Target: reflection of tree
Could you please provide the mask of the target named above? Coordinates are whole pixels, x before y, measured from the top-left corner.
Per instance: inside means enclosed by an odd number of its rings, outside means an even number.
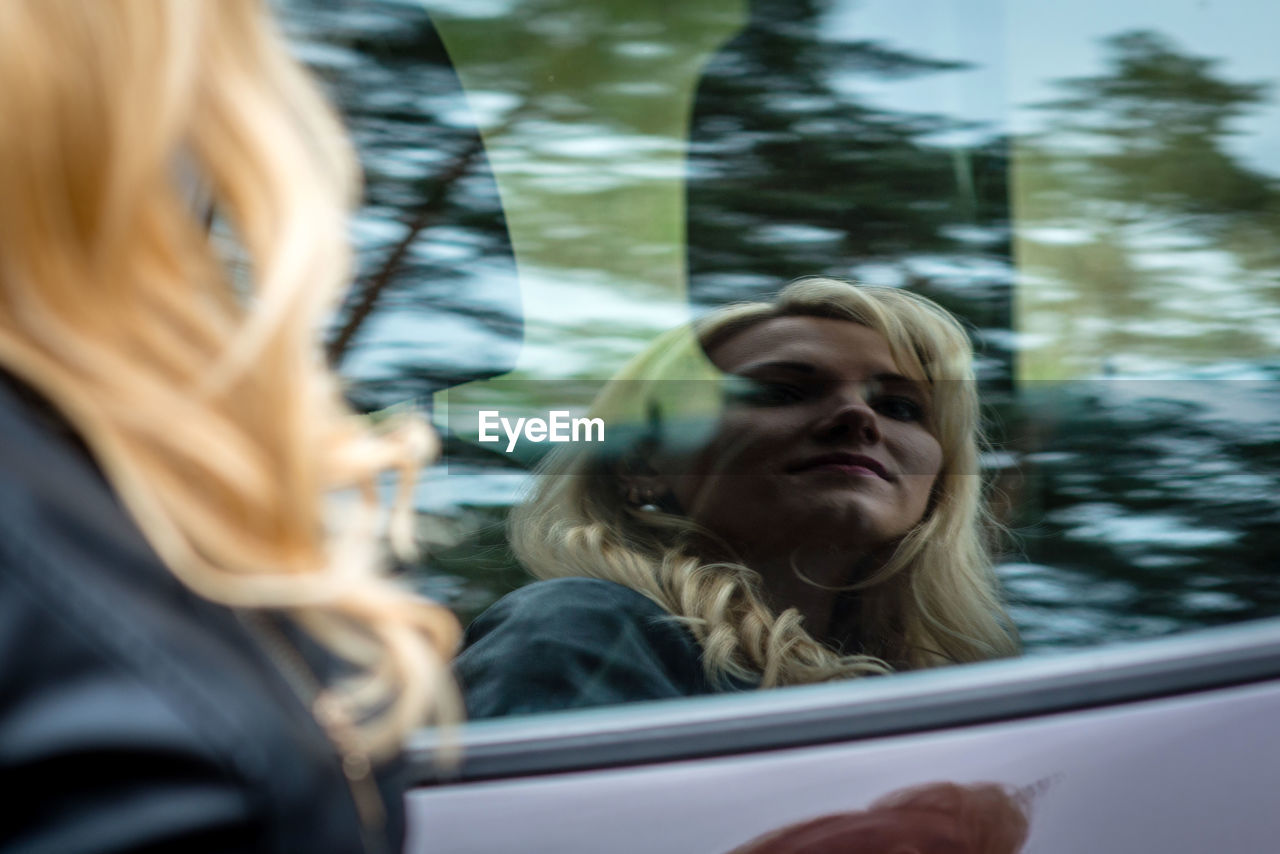
[[[1034,437],[1031,454],[1021,463],[1021,484],[1013,490],[1014,525],[1029,562],[1010,568],[1007,576],[1028,647],[1082,646],[1280,614],[1280,582],[1269,561],[1280,545],[1280,426],[1274,416],[1280,409],[1280,370],[1270,369],[1250,381],[1204,377],[1194,380],[1100,380],[1092,383],[1024,384],[1017,405],[1003,408],[1009,434]]]
[[[1107,74],[1058,81],[1067,96],[1040,106],[1054,115],[1049,131],[1041,136],[1040,145],[1064,147],[1083,142],[1090,150],[1072,159],[1092,199],[1118,202],[1113,222],[1124,224],[1143,216],[1145,205],[1158,205],[1161,211],[1181,218],[1175,224],[1215,229],[1230,220],[1274,208],[1274,180],[1239,163],[1223,146],[1234,130],[1232,123],[1266,101],[1267,84],[1230,82],[1213,76],[1219,61],[1180,54],[1168,40],[1154,32],[1124,32],[1104,40],[1109,62]]]
[[[344,370],[385,353],[355,388],[361,401],[373,407],[512,366],[523,329],[505,215],[476,128],[512,127],[504,143],[521,168],[504,203],[523,208],[522,255],[592,278],[582,292],[619,294],[621,282],[662,283],[685,254],[653,189],[681,166],[680,153],[646,143],[671,137],[670,89],[692,71],[672,68],[671,49],[691,64],[720,28],[697,18],[699,4],[644,3],[644,20],[625,21],[628,3],[525,0],[511,5],[538,13],[465,20],[451,33],[483,59],[474,69],[486,82],[469,108],[448,57],[425,14],[397,1],[289,0],[291,16],[329,47],[315,55],[357,139],[368,176],[358,236],[362,282],[338,315],[333,349],[345,353]],[[956,121],[872,105],[858,90],[858,81],[946,73],[956,64],[874,43],[824,41],[824,18],[841,0],[757,0],[745,30],[716,51],[700,80],[693,109],[687,211],[692,298],[702,304],[751,297],[801,273],[852,274],[869,261],[902,269],[905,283],[936,298],[992,334],[1008,329],[1007,142],[997,138],[965,148],[943,143]],[[1046,106],[1047,132],[1015,143],[1022,268],[1056,290],[1043,313],[1058,362],[1080,351],[1102,323],[1102,346],[1121,351],[1133,341],[1122,326],[1157,317],[1184,317],[1191,332],[1172,337],[1166,350],[1259,351],[1266,304],[1276,299],[1275,180],[1240,162],[1228,145],[1234,122],[1263,103],[1261,86],[1224,80],[1212,61],[1185,55],[1151,33],[1112,38],[1102,74],[1063,82],[1061,98]],[[1029,487],[1012,499],[1030,558],[1049,574],[1014,590],[1036,615],[1031,646],[1083,643],[1275,613],[1280,590],[1258,564],[1277,544],[1277,437],[1210,420],[1197,408],[1081,397],[1069,403],[1055,432],[1035,396],[999,407],[1011,435],[1040,431],[1025,450],[1055,452],[1024,464]],[[499,506],[474,510],[493,525],[434,561],[434,570],[463,578],[449,600],[471,615],[524,578],[503,553]],[[1153,259],[1147,240],[1172,238],[1229,255],[1241,270],[1227,285],[1257,318],[1200,321],[1220,301],[1210,295],[1182,305],[1180,257]],[[1088,512],[1131,521],[1134,531],[1171,517],[1230,534],[1225,540],[1091,536]],[[957,287],[912,262],[923,256],[985,260],[993,272],[961,277]],[[440,318],[472,324],[478,345],[429,348]],[[638,334],[625,317],[588,330],[608,347]],[[618,145],[588,162],[581,152],[589,141]],[[676,10],[676,32],[662,24],[666,6]]]
[[[828,18],[851,4],[838,0],[756,0],[747,28],[713,57],[700,83],[694,108],[689,167],[687,245],[691,299],[698,304],[715,304],[759,296],[798,276],[820,274],[859,278],[871,266],[903,285],[930,296],[975,324],[988,358],[981,363],[984,378],[1007,377],[1011,371],[1006,331],[1010,324],[1007,139],[992,135],[980,142],[958,145],[956,131],[980,140],[982,129],[948,116],[915,113],[884,106],[866,96],[867,84],[955,72],[965,65],[866,39],[835,41],[827,33]]]
[[[1189,358],[1201,361],[1269,353],[1268,335],[1260,325],[1241,322],[1275,305],[1274,276],[1279,261],[1280,187],[1275,178],[1243,164],[1227,147],[1237,121],[1267,102],[1266,84],[1230,82],[1217,75],[1218,61],[1180,53],[1170,41],[1153,32],[1126,32],[1105,39],[1105,73],[1058,81],[1065,96],[1041,105],[1048,119],[1044,132],[1020,139],[1016,161],[1020,262],[1027,277],[1025,329],[1051,341],[1030,357],[1024,374],[1030,378],[1076,376],[1100,371],[1102,353],[1143,356],[1150,366]],[[1205,312],[1205,302],[1215,294],[1235,299],[1234,314]]]
[[[617,290],[628,280],[659,282],[678,246],[665,236],[648,162],[660,169],[660,156],[624,146],[661,136],[676,71],[670,57],[694,57],[713,26],[710,6],[640,8],[550,0],[521,0],[508,16],[449,21],[450,50],[470,57],[471,88],[502,99],[506,127],[503,157],[521,160],[504,191],[505,216],[445,49],[427,17],[391,3],[376,3],[377,15],[355,14],[345,2],[293,0],[312,30],[351,56],[324,68],[362,152],[369,186],[364,218],[377,225],[361,243],[361,278],[340,313],[328,347],[334,361],[392,343],[369,328],[394,315],[448,311],[488,327],[496,344],[519,332],[519,292],[511,282],[506,301],[470,301],[458,285],[474,277],[476,260],[510,257],[505,223],[519,213],[522,262],[555,260],[578,275],[593,269],[605,274],[599,287]],[[758,0],[746,31],[718,52],[698,85],[687,219],[696,302],[744,298],[795,276],[821,272],[850,275],[861,261],[893,261],[932,251],[1004,255],[1004,143],[961,151],[928,142],[931,135],[957,127],[953,120],[869,106],[841,85],[854,77],[899,78],[958,69],[957,63],[910,54],[870,41],[832,42],[820,38],[831,0]],[[375,403],[423,393],[466,375],[469,368],[419,354],[398,360],[394,373],[361,383]],[[570,164],[550,141],[573,138],[575,125],[624,148],[583,175],[618,185],[588,192],[568,171],[556,183],[549,177]],[[987,247],[960,244],[947,229],[975,223],[992,229]],[[996,310],[985,322],[1004,321],[1003,292],[982,306],[962,305],[967,312]],[[609,212],[632,210],[634,222],[611,224]],[[933,283],[913,273],[907,279],[927,292]],[[401,340],[395,346],[414,354],[414,341]],[[623,321],[610,334],[626,338]]]
[[[474,165],[482,154],[482,146],[478,136],[459,153],[431,182],[427,197],[414,208],[402,221],[404,234],[392,247],[376,270],[365,276],[346,302],[343,321],[326,343],[327,356],[332,364],[340,363],[361,327],[375,309],[379,300],[407,262],[411,248],[424,230],[437,223],[454,187]]]
[[[1155,371],[1184,377],[1144,384],[1119,381],[1046,390],[1033,381],[1023,384],[1020,404],[1006,410],[1011,434],[1039,434],[1029,445],[1054,451],[1028,460],[1019,522],[1033,523],[1023,542],[1034,564],[1015,571],[1013,590],[1030,608],[1051,608],[1028,635],[1029,644],[1092,644],[1100,638],[1166,633],[1189,625],[1225,622],[1274,614],[1280,593],[1260,558],[1275,549],[1277,458],[1273,423],[1253,421],[1246,441],[1232,414],[1260,412],[1275,379],[1259,383],[1232,381],[1230,372],[1205,366],[1241,358],[1273,360],[1280,187],[1274,177],[1242,162],[1229,146],[1238,122],[1267,102],[1266,85],[1223,79],[1216,60],[1185,54],[1156,32],[1126,32],[1104,40],[1105,65],[1099,74],[1058,81],[1062,96],[1039,106],[1047,120],[1042,132],[1017,140],[1014,183],[1020,287],[1019,330],[1037,341],[1021,358],[1024,379],[1060,379],[1102,374]]]
[[[367,350],[390,350],[396,367],[365,378],[352,391],[360,401],[375,407],[479,375],[498,373],[513,361],[520,330],[510,246],[501,207],[477,131],[450,60],[426,13],[396,3],[354,4],[329,0],[291,0],[289,18],[312,47],[315,61],[356,140],[365,174],[365,198],[358,225],[358,280],[339,311],[326,346],[331,361],[338,364]],[[490,346],[462,354],[454,347],[443,353],[429,351],[431,330],[441,317],[487,330]],[[422,326],[390,324],[398,332],[389,335],[385,321],[412,316],[421,319]],[[477,281],[499,295],[477,296]]]
[[[659,0],[510,0],[502,15],[479,16],[464,14],[458,6],[439,1],[436,21],[461,78],[470,93],[501,93],[517,118],[481,129],[494,166],[520,271],[525,343],[516,371],[520,376],[547,379],[609,375],[657,332],[688,318],[683,259],[684,189],[683,170],[691,92],[707,55],[741,26],[745,0],[696,0],[675,4]],[[450,393],[450,406],[488,394],[486,388],[473,386]]]
[[[975,251],[972,245],[962,246],[948,229],[973,224],[1000,230],[1006,215],[1003,147],[997,142],[976,150],[956,149],[929,140],[939,133],[958,129],[955,119],[909,113],[873,106],[854,93],[858,79],[893,79],[944,72],[962,67],[959,63],[916,55],[872,41],[828,41],[823,38],[824,19],[834,4],[820,0],[761,0],[753,4],[751,24],[711,62],[701,83],[695,108],[689,195],[689,259],[695,300],[716,302],[776,289],[777,283],[799,275],[823,273],[849,276],[859,264],[870,261],[900,263],[912,256],[936,252]]]

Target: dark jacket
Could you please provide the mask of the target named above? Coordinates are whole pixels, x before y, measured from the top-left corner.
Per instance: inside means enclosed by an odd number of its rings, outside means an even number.
[[[752,687],[735,681],[713,686],[703,671],[700,644],[668,611],[638,592],[613,582],[588,578],[565,578],[533,583],[502,598],[469,626],[454,668],[463,690],[469,719],[617,704],[632,701],[684,697]]]
[[[391,775],[380,779],[387,822],[366,833],[334,748],[249,627],[231,611],[189,592],[158,560],[83,448],[52,413],[19,386],[0,376],[0,793],[0,850],[7,852],[87,852],[152,851],[320,852],[399,851],[403,832],[402,794]]]

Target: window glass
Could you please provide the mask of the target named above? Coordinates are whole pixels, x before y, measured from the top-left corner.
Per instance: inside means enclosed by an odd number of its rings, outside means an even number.
[[[366,173],[366,196],[355,223],[359,282],[333,320],[328,349],[363,410],[410,405],[432,412],[446,449],[417,494],[421,536],[431,545],[413,577],[467,621],[530,578],[509,552],[503,523],[551,441],[478,442],[482,410],[516,419],[560,409],[580,416],[603,382],[659,335],[728,302],[766,298],[797,276],[832,276],[922,293],[961,318],[971,331],[990,450],[981,457],[997,516],[1011,531],[997,568],[1027,655],[1127,640],[1277,614],[1280,584],[1270,566],[1280,514],[1280,121],[1275,94],[1277,19],[1269,3],[1079,1],[1071,4],[872,0],[609,0],[290,0],[282,4],[303,58],[321,72],[354,135]]]

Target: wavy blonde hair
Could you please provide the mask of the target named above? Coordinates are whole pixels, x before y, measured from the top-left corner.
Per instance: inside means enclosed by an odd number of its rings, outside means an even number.
[[[381,575],[386,560],[374,478],[389,468],[404,473],[397,539],[406,539],[408,477],[434,452],[435,436],[416,420],[384,424],[376,431],[343,404],[335,378],[323,364],[316,335],[347,278],[350,264],[344,221],[355,194],[357,168],[345,136],[314,84],[290,55],[259,0],[3,0],[0,14],[0,366],[49,399],[82,438],[160,558],[186,586],[209,600],[239,609],[283,610],[360,675],[324,697],[328,711],[341,707],[368,752],[385,754],[424,719],[455,719],[459,708],[445,662],[457,644],[457,623],[446,610],[412,595]],[[248,264],[248,273],[232,276],[191,203],[182,168],[198,174]]]
[[[932,396],[930,429],[940,442],[944,458],[926,517],[898,543],[891,557],[874,574],[846,588],[857,597],[856,635],[844,644],[858,653],[839,654],[807,633],[795,608],[776,613],[764,602],[761,575],[742,563],[718,558],[733,552],[689,520],[670,513],[641,512],[624,499],[620,481],[630,450],[615,447],[604,453],[587,445],[565,446],[542,462],[529,499],[513,511],[509,527],[515,555],[537,577],[587,576],[614,581],[645,594],[687,625],[704,649],[703,665],[713,682],[731,677],[770,686],[805,683],[1013,655],[1018,651],[1016,632],[1004,609],[989,550],[990,533],[998,528],[987,513],[979,471],[980,417],[969,337],[953,316],[928,299],[900,289],[865,287],[833,279],[809,278],[788,285],[774,302],[738,304],[713,312],[694,326],[668,332],[624,368],[601,392],[589,413],[612,425],[644,423],[632,436],[651,435],[660,422],[707,420],[723,403],[692,391],[713,386],[704,380],[722,376],[703,355],[729,337],[773,317],[804,316],[842,319],[870,327],[885,336],[899,370],[926,383]],[[672,380],[704,379],[694,387]]]

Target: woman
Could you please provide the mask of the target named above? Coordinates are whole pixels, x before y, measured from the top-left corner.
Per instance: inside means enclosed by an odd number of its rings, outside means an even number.
[[[0,848],[28,851],[185,850],[398,851],[404,823],[394,759],[406,732],[427,720],[456,717],[445,661],[456,643],[453,617],[385,579],[375,478],[389,468],[411,474],[435,445],[425,427],[407,421],[375,432],[343,406],[336,380],[321,363],[316,334],[348,272],[344,219],[353,196],[354,160],[332,114],[273,29],[260,0],[8,0],[0,5],[0,466],[0,790]],[[189,200],[193,186],[203,186],[231,236],[215,244]],[[230,255],[247,263],[231,274]]]
[[[510,528],[515,555],[540,581],[505,598],[470,626],[458,667],[470,715],[477,717],[738,689],[808,683],[1016,654],[1016,636],[1000,600],[985,540],[988,525],[979,473],[979,413],[968,337],[953,316],[923,297],[896,289],[861,287],[830,279],[808,279],[785,288],[775,302],[730,306],[703,319],[692,336],[679,331],[664,336],[606,387],[591,412],[617,434],[621,424],[641,425],[604,454],[585,444],[551,455],[540,470],[530,499],[513,512]],[[696,380],[710,368],[720,380]]]

